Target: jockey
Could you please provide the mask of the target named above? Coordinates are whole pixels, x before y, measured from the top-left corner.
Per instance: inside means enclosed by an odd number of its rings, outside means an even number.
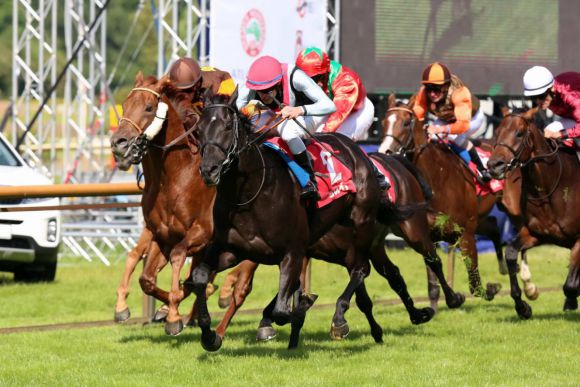
[[[336,109],[335,105],[318,85],[301,70],[291,65],[281,63],[276,59],[270,56],[261,56],[253,62],[247,74],[245,86],[241,88],[237,101],[237,106],[241,111],[251,100],[258,100],[276,114],[288,119],[276,127],[280,136],[287,144],[296,161],[310,176],[310,183],[302,189],[301,198],[314,198],[318,196],[313,168],[302,139],[306,134],[300,125],[314,131],[326,121],[327,115],[333,113]]]
[[[524,90],[524,95],[532,98],[537,102],[541,109],[549,109],[562,118],[562,120],[553,122],[545,127],[544,132],[544,136],[548,138],[573,138],[578,147],[580,142],[580,73],[574,72],[566,72],[559,75],[554,78],[551,72],[547,68],[540,66],[534,66],[526,71],[523,78]]]
[[[484,116],[479,105],[479,100],[469,90],[457,76],[451,73],[446,66],[438,62],[434,62],[426,67],[422,75],[422,86],[417,95],[413,109],[419,121],[423,121],[428,112],[438,117],[427,129],[429,134],[444,134],[456,147],[460,148],[460,155],[467,161],[472,160],[475,164],[483,182],[491,181],[491,176],[483,164],[469,137],[479,129],[483,123]],[[466,150],[469,157],[465,154]]]
[[[351,69],[335,61],[331,61],[325,52],[315,47],[310,47],[301,51],[296,60],[296,65],[317,83],[333,101],[337,110],[329,115],[324,125],[320,126],[317,131],[331,133],[335,132],[343,134],[355,141],[366,139],[368,131],[374,120],[374,105],[367,97],[366,91],[358,74]],[[375,171],[380,187],[384,190],[389,188],[389,183],[375,166]]]
[[[199,116],[203,107],[203,94],[207,89],[211,89],[214,94],[222,94],[231,96],[235,90],[236,85],[229,73],[210,67],[200,67],[195,59],[187,57],[182,57],[174,62],[171,66],[168,73],[169,78],[176,88],[189,92],[193,92],[192,103],[192,112],[188,113],[183,122],[188,129],[194,123],[193,116]]]
[[[317,130],[321,132],[336,132],[341,133],[356,141],[365,139],[368,131],[373,122],[374,116],[374,106],[367,96],[366,91],[358,74],[351,69],[335,61],[331,61],[326,53],[316,47],[310,47],[301,51],[296,60],[296,65],[316,82],[334,102],[337,110],[329,116],[325,124]]]

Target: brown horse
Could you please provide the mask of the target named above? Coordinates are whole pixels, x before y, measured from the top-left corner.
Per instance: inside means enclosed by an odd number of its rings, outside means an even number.
[[[165,292],[155,286],[152,291],[155,297],[168,304],[169,308],[165,329],[168,334],[178,334],[184,326],[178,312],[178,305],[185,296],[187,292],[179,286],[180,273],[187,255],[198,259],[198,254],[207,244],[213,233],[212,209],[215,198],[215,189],[204,185],[199,175],[200,156],[197,147],[187,134],[175,106],[179,109],[189,104],[189,96],[171,87],[167,79],[158,80],[153,77],[144,79],[140,72],[136,78],[135,86],[123,104],[124,114],[120,121],[119,129],[111,136],[111,147],[119,168],[125,171],[132,164],[142,163],[146,184],[142,198],[142,207],[146,225],[154,237],[150,243],[155,243],[166,260],[172,263],[172,283],[170,292]],[[159,133],[149,143],[144,135],[144,131],[153,121],[156,115],[156,109],[160,101],[168,105],[167,117]]]
[[[370,266],[368,258],[373,240],[375,220],[384,216],[385,207],[381,204],[381,192],[368,159],[357,145],[345,137],[338,135],[320,135],[317,139],[333,147],[353,173],[357,192],[344,195],[325,207],[314,211],[300,199],[298,187],[279,156],[258,146],[259,137],[252,133],[251,123],[235,108],[235,95],[226,100],[223,96],[214,96],[207,100],[199,124],[199,132],[202,156],[201,173],[207,185],[217,185],[218,193],[214,210],[215,234],[207,249],[203,262],[193,271],[192,279],[199,306],[199,325],[202,331],[202,346],[207,350],[216,350],[221,346],[222,338],[210,329],[211,322],[203,292],[211,271],[220,271],[245,258],[259,263],[280,265],[280,291],[264,311],[266,318],[280,325],[290,322],[292,326],[289,348],[296,348],[306,312],[312,301],[299,288],[303,257],[309,253],[309,247],[337,224],[348,224],[354,234],[347,261],[350,277],[348,286],[338,300],[333,323],[345,323],[344,316],[352,296],[360,287],[369,272]],[[290,305],[294,298],[294,308]]]
[[[401,153],[408,155],[424,176],[432,188],[434,193],[431,203],[432,211],[429,215],[429,223],[431,227],[431,236],[433,240],[441,240],[451,243],[458,242],[467,267],[471,294],[491,301],[500,288],[500,284],[488,283],[485,290],[482,286],[478,266],[478,258],[475,240],[475,234],[481,222],[491,210],[496,200],[495,195],[488,195],[482,198],[476,196],[473,176],[452,151],[442,144],[429,142],[421,121],[417,120],[412,109],[413,100],[409,106],[397,101],[392,93],[388,101],[388,109],[383,124],[385,137],[379,149],[380,152]],[[430,293],[434,282],[430,281]]]
[[[551,243],[571,249],[570,269],[563,288],[566,299],[564,303],[564,310],[576,310],[578,306],[577,298],[580,294],[580,195],[575,194],[580,188],[580,175],[578,161],[575,152],[558,148],[554,142],[546,140],[531,118],[532,110],[525,114],[516,113],[508,115],[502,122],[498,130],[496,144],[488,164],[491,173],[497,178],[502,178],[516,167],[521,169],[521,193],[520,206],[525,224],[531,235],[520,248],[527,248],[544,243]],[[508,267],[510,277],[511,295],[515,302],[516,311],[521,318],[530,318],[532,313],[531,307],[521,299],[521,292],[516,278],[517,262],[509,256]]]

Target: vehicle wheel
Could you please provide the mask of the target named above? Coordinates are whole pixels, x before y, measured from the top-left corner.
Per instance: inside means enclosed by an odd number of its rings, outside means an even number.
[[[56,272],[57,263],[55,255],[55,260],[44,263],[33,268],[22,268],[15,270],[14,275],[14,280],[17,282],[50,282],[54,281]]]

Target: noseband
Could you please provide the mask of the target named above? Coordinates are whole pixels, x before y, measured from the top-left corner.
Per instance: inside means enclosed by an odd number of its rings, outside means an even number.
[[[406,139],[405,144],[397,137],[387,133],[383,137],[389,137],[396,141],[401,147],[393,154],[404,154],[408,151],[413,135],[412,131],[414,127],[416,119],[416,116],[413,110],[406,107],[401,106],[389,108],[386,112],[387,116],[390,112],[397,111],[402,111],[411,114],[410,129],[409,134]]]

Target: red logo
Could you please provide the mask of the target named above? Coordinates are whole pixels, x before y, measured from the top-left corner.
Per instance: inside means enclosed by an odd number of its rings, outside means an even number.
[[[245,52],[251,57],[257,56],[261,51],[264,45],[266,36],[265,24],[265,20],[261,12],[256,9],[250,9],[244,16],[242,20],[240,32],[241,32],[241,42]]]

